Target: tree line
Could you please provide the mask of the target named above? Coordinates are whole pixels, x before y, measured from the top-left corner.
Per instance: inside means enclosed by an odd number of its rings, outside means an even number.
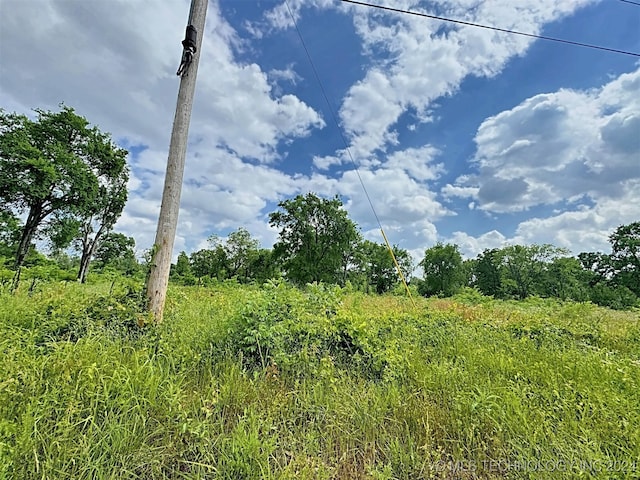
[[[112,230],[126,203],[129,172],[126,160],[128,152],[115,145],[111,138],[68,107],[63,106],[59,112],[36,110],[36,119],[0,110],[0,263],[16,272],[23,266],[55,266],[62,270],[76,269],[76,279],[85,282],[91,261],[96,271],[143,275],[145,266],[136,259],[134,239]],[[315,282],[343,285],[366,292],[385,293],[398,287],[399,277],[394,260],[385,244],[364,239],[356,223],[350,219],[339,197],[326,199],[310,193],[280,202],[277,210],[269,214],[269,224],[280,232],[272,249],[264,248],[242,227],[223,238],[214,235],[208,239],[208,247],[191,253],[181,252],[171,270],[171,280],[185,284],[199,284],[230,279],[245,283],[281,278],[301,286]],[[439,243],[425,250],[423,258],[416,264],[407,251],[396,246],[391,247],[399,267],[417,293],[427,296],[451,296],[466,288],[474,288],[483,294],[499,298],[524,299],[533,295],[592,302],[616,308],[626,308],[637,304],[640,296],[640,221],[619,227],[610,235],[611,253],[584,252],[572,258],[567,250],[548,245],[515,245],[485,250],[475,258],[464,260],[457,245]],[[48,257],[37,251],[34,240],[46,241],[50,248]],[[423,273],[420,277],[413,275],[419,265]]]
[[[386,293],[398,287],[399,276],[392,257],[385,244],[363,239],[355,222],[350,219],[339,198],[324,199],[310,193],[280,202],[278,210],[270,214],[270,225],[279,228],[278,240],[271,250],[259,248],[259,243],[243,227],[231,233],[224,242],[217,236],[209,239],[210,248],[200,250],[188,255],[182,251],[172,270],[173,281],[195,284],[213,278],[220,280],[234,278],[241,282],[261,282],[275,276],[283,277],[297,285],[318,282],[346,285],[367,292]],[[466,288],[473,288],[485,295],[503,299],[525,299],[531,296],[554,297],[564,300],[589,301],[614,308],[627,308],[638,304],[640,295],[640,222],[619,226],[609,237],[612,254],[585,252],[575,257],[569,255],[568,250],[550,245],[511,245],[501,248],[487,249],[473,259],[464,260],[457,245],[439,243],[425,250],[423,258],[415,265],[410,253],[395,245],[392,249],[404,276],[419,294],[426,296],[451,296]],[[412,275],[418,265],[423,272],[421,277]]]

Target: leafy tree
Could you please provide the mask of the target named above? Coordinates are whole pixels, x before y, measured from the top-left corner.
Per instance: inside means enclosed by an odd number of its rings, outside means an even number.
[[[640,222],[635,222],[628,225],[623,225],[619,227],[611,234],[609,238],[612,248],[611,260],[614,271],[615,284],[629,288],[636,296],[640,296]]]
[[[182,250],[178,256],[177,261],[173,269],[173,273],[176,275],[183,276],[191,274],[191,267],[188,255]]]
[[[250,273],[251,265],[259,250],[259,241],[253,238],[249,232],[241,226],[239,229],[229,234],[224,247],[226,253],[227,263],[229,269],[228,276],[231,277],[237,276],[240,281],[247,281]]]
[[[190,261],[193,274],[198,278],[208,277],[222,279],[226,278],[227,272],[227,259],[226,252],[221,244],[216,244],[213,249],[202,249],[191,254]]]
[[[281,276],[280,271],[272,250],[268,249],[259,249],[251,256],[251,260],[248,271],[247,278],[250,280],[263,283],[271,279],[278,278]]]
[[[19,242],[21,230],[20,220],[10,211],[0,209],[0,257],[9,257],[13,256]]]
[[[77,242],[81,253],[78,280],[84,284],[91,260],[105,235],[109,233],[122,213],[128,196],[127,187],[129,172],[126,163],[127,152],[112,145],[108,135],[99,135],[102,139],[94,146],[102,150],[101,154],[103,161],[103,172],[95,172],[100,184],[98,194],[82,213],[78,216],[79,226],[79,237]]]
[[[612,262],[611,256],[600,252],[583,252],[578,255],[578,259],[585,271],[590,273],[588,282],[591,287],[600,282],[606,282],[610,280],[614,273],[614,268]]]
[[[425,256],[420,263],[424,271],[424,282],[419,284],[419,290],[422,295],[439,295],[450,296],[456,293],[462,285],[463,280],[462,257],[456,244],[443,244],[439,242],[435,246],[425,250]]]
[[[279,203],[280,210],[270,214],[270,225],[280,229],[278,242],[274,246],[274,253],[281,263],[288,279],[298,284],[316,282],[335,283],[344,284],[344,274],[348,261],[360,238],[356,225],[348,216],[339,197],[330,200],[320,198],[314,194],[309,193]]]
[[[15,256],[15,267],[21,267],[32,241],[38,233],[56,232],[69,232],[69,224],[56,227],[55,223],[68,221],[69,217],[76,218],[84,216],[90,211],[100,193],[100,182],[96,173],[103,174],[111,169],[115,155],[105,155],[104,136],[95,128],[90,128],[86,119],[76,114],[72,108],[64,107],[58,113],[36,109],[37,119],[33,121],[22,115],[0,111],[0,200],[9,208],[26,214],[26,220],[22,229]],[[48,229],[44,228],[46,219],[50,219]],[[64,235],[55,240],[64,240]]]
[[[380,294],[390,290],[400,281],[396,266],[386,245],[372,242],[368,240],[364,240],[358,247],[356,273],[363,276],[367,292],[371,286]],[[393,253],[406,279],[413,269],[413,261],[408,251],[401,249],[396,246],[392,246]]]
[[[139,267],[135,254],[135,240],[121,233],[111,232],[104,236],[94,255],[95,261],[99,268],[104,269],[109,266],[130,275],[136,272]]]
[[[542,278],[540,284],[535,286],[536,291],[545,296],[557,297],[563,300],[571,299],[578,301],[583,301],[588,300],[588,274],[584,270],[579,260],[573,257],[559,257],[554,259],[547,265]]]
[[[627,287],[620,285],[616,285],[609,282],[599,282],[592,287],[589,292],[591,301],[596,304],[610,308],[620,310],[628,309],[638,304],[638,297]]]
[[[512,295],[524,299],[533,294],[540,293],[539,287],[542,283],[543,273],[550,262],[559,257],[568,255],[568,251],[548,244],[542,245],[531,245],[527,246],[517,245],[508,246],[500,250],[498,254],[501,261],[502,268],[501,277],[503,290],[506,295]]]
[[[499,249],[485,249],[477,258],[475,262],[473,275],[475,287],[484,295],[491,296],[498,298],[502,296],[501,256]]]
[[[193,274],[189,257],[183,250],[178,255],[176,264],[172,264],[170,268],[170,279],[179,281],[182,285],[192,285],[196,283],[196,278]]]

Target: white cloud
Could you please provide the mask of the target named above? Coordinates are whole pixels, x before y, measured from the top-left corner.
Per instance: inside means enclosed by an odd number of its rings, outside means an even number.
[[[354,24],[364,43],[364,50],[376,54],[376,63],[367,72],[364,78],[352,86],[344,100],[340,114],[344,125],[351,138],[356,155],[365,157],[395,141],[393,127],[402,113],[414,108],[425,119],[429,119],[428,109],[435,99],[455,92],[464,78],[470,75],[492,76],[500,72],[510,58],[524,53],[531,40],[473,27],[452,27],[437,21],[406,15],[392,14],[362,7],[354,7]],[[535,33],[546,23],[571,13],[590,1],[560,2],[546,0],[526,4],[503,0],[475,4],[470,8],[469,2],[448,2],[444,8],[450,16],[479,23]],[[421,1],[396,2],[393,7],[420,11]],[[380,60],[380,51],[388,54]]]
[[[432,165],[433,159],[441,152],[437,149],[429,144],[419,148],[411,148],[395,152],[389,156],[385,164],[385,168],[403,170],[411,177],[417,181],[422,182],[435,180],[439,178],[440,174],[444,172],[444,164],[440,164]]]
[[[554,93],[535,95],[514,108],[487,119],[481,124],[476,135],[477,151],[473,160],[479,169],[479,174],[458,179],[455,186],[447,186],[446,193],[473,196],[482,210],[494,212],[508,212],[525,210],[536,205],[549,205],[564,201],[577,202],[586,196],[595,202],[620,196],[622,182],[640,178],[640,98],[637,94],[640,89],[640,70],[622,75],[600,89],[582,92],[563,90]]]
[[[509,243],[506,237],[501,233],[496,230],[492,230],[476,237],[472,236],[465,232],[459,231],[454,232],[451,238],[447,239],[445,243],[452,243],[458,245],[461,253],[467,258],[474,258],[479,254],[486,249],[501,248],[505,246]]]

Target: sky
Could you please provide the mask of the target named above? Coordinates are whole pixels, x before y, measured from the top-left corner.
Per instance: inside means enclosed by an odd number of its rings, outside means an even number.
[[[640,57],[552,42],[328,0],[210,0],[199,67],[174,255],[205,248],[210,234],[222,236],[243,226],[268,249],[277,239],[278,231],[269,225],[269,216],[281,201],[309,192],[328,198],[338,195],[366,238],[382,243],[376,215],[391,242],[411,252],[416,262],[437,242],[457,244],[466,258],[510,244],[552,244],[576,254],[585,251],[610,251],[608,237],[617,226],[640,220]],[[155,235],[179,79],[176,75],[189,9],[189,0],[0,0],[0,108],[33,116],[33,108],[57,110],[61,103],[70,106],[130,151],[129,200],[115,230],[134,237],[139,253],[152,246]],[[503,28],[640,53],[640,6],[618,0],[371,0],[375,3]]]

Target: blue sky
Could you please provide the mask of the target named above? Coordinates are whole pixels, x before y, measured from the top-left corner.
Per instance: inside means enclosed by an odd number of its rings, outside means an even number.
[[[608,250],[607,237],[618,225],[640,220],[640,58],[369,9],[332,0],[288,0],[339,125],[335,124],[285,5],[281,1],[221,0],[210,2],[198,80],[175,253],[203,248],[210,234],[225,235],[242,225],[270,248],[278,234],[268,224],[268,215],[282,199],[310,191],[329,197],[338,194],[366,237],[381,242],[375,219],[345,149],[344,138],[390,241],[410,251],[416,260],[437,241],[457,243],[466,256],[512,243],[551,243],[574,252]],[[31,108],[55,108],[63,101],[130,149],[130,200],[116,229],[134,237],[140,250],[151,246],[155,232],[178,82],[175,75],[189,7],[188,0],[0,0],[0,107],[29,114]],[[640,6],[616,0],[576,1],[461,0],[441,1],[396,0],[379,4],[640,53]]]

